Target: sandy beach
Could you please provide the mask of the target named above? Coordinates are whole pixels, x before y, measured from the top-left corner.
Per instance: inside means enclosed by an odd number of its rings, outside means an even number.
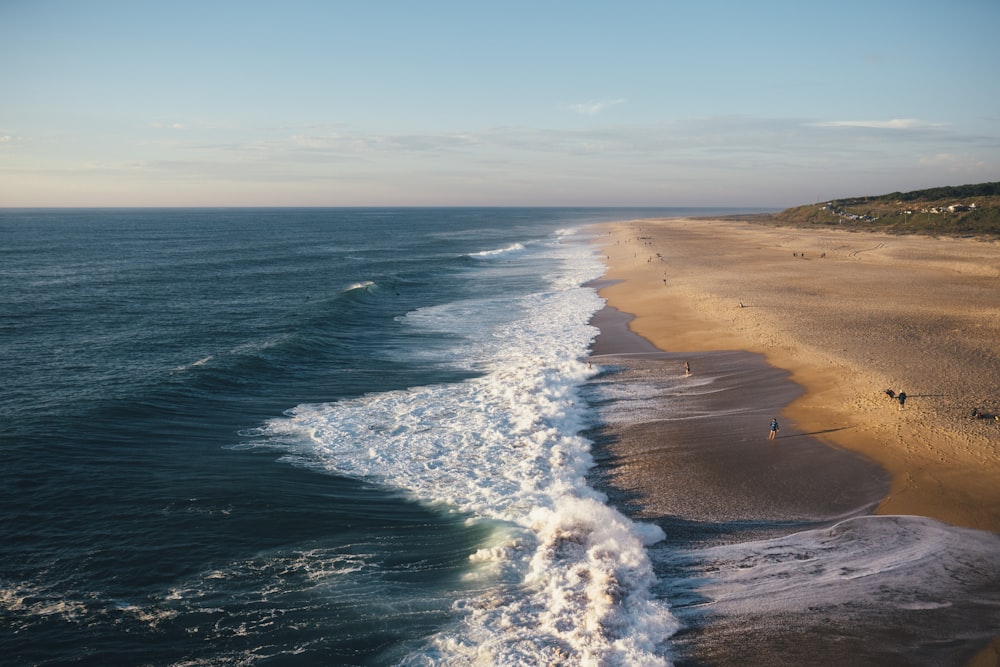
[[[797,665],[801,664],[1000,665],[995,583],[1000,563],[1000,423],[991,416],[1000,413],[1000,242],[771,227],[754,223],[692,219],[634,220],[601,227],[598,242],[609,268],[597,287],[609,306],[592,321],[600,330],[591,358],[604,369],[594,392],[626,392],[595,436],[596,485],[633,517],[658,523],[669,540],[654,556],[668,598],[684,629],[672,638],[675,665]],[[781,424],[774,440],[768,438],[772,416]],[[886,389],[908,396],[903,406]],[[973,408],[989,416],[973,418]]]
[[[782,436],[789,426],[833,446],[859,452],[892,475],[889,489],[876,508],[877,514],[919,514],[961,526],[1000,532],[1000,421],[972,418],[974,407],[988,415],[1000,414],[1000,244],[995,242],[772,227],[744,222],[669,219],[624,222],[608,227],[600,242],[610,266],[601,293],[616,310],[634,315],[628,327],[663,351],[691,358],[695,377],[699,371],[693,355],[716,351],[741,350],[762,354],[770,366],[786,371],[802,392],[781,407]],[[766,438],[768,420],[754,425],[753,437]],[[904,406],[886,395],[885,389],[907,393]]]

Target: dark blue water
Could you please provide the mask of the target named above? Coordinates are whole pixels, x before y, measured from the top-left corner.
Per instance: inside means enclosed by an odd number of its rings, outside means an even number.
[[[497,541],[498,529],[523,530],[530,508],[480,512],[479,505],[516,506],[550,502],[494,485],[457,461],[447,477],[409,482],[405,466],[386,476],[359,468],[370,455],[397,467],[393,454],[411,440],[366,442],[349,464],[332,446],[353,446],[356,436],[314,437],[317,429],[378,433],[370,400],[411,395],[413,388],[461,388],[489,374],[496,358],[513,368],[496,331],[519,331],[515,318],[537,306],[575,318],[565,329],[578,332],[545,386],[571,388],[585,379],[577,360],[591,336],[582,327],[593,306],[552,306],[578,277],[571,258],[551,259],[562,244],[557,232],[600,220],[660,214],[664,211],[543,209],[288,209],[280,210],[10,210],[0,212],[0,545],[0,661],[9,664],[387,664],[417,659],[444,661],[450,641],[429,642],[467,615],[468,600],[518,587],[516,572],[470,571],[470,557]],[[306,436],[275,435],[284,418],[301,425],[309,406],[353,406],[346,415],[325,413]],[[466,434],[491,407],[457,405],[434,418]],[[450,484],[479,489],[429,497]],[[453,400],[432,396],[415,412]]]

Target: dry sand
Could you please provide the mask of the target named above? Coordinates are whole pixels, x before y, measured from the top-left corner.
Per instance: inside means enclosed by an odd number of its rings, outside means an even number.
[[[610,234],[599,241],[608,258],[607,285],[600,290],[610,306],[635,316],[628,327],[661,349],[679,355],[741,350],[762,354],[770,366],[787,371],[804,392],[785,406],[778,418],[793,429],[869,457],[892,475],[889,492],[877,507],[878,514],[920,514],[962,526],[1000,532],[1000,421],[971,418],[973,407],[993,415],[1000,412],[1000,243],[966,239],[945,239],[774,227],[744,222],[669,219],[621,222],[603,228]],[[903,410],[883,393],[888,387],[909,397]],[[767,423],[760,424],[761,439],[766,438]]]

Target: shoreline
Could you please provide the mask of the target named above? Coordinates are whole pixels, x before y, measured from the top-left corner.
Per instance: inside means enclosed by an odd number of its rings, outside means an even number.
[[[698,352],[684,355],[662,351],[629,329],[634,317],[609,306],[595,315],[591,323],[602,331],[593,343],[589,359],[602,367],[602,373],[591,383],[640,387],[639,407],[620,406],[631,414],[611,417],[593,434],[601,489],[639,520],[654,520],[668,531],[676,547],[679,537],[691,544],[786,533],[791,525],[803,529],[871,513],[888,488],[888,477],[880,467],[850,451],[830,447],[791,423],[783,423],[774,442],[767,439],[768,420],[803,392],[789,377],[789,372],[768,365],[762,355],[739,350]],[[685,374],[686,363],[694,372]]]
[[[971,418],[971,407],[1000,414],[1000,243],[776,228],[740,222],[670,219],[629,221],[598,226],[607,233],[597,239],[609,266],[603,277],[591,283],[607,303],[590,321],[599,330],[589,358],[603,370],[589,382],[611,386],[611,411],[594,432],[594,484],[631,518],[657,523],[671,539],[653,556],[681,630],[671,638],[678,664],[798,665],[822,659],[845,664],[963,664],[972,667],[1000,666],[1000,641],[988,602],[994,588],[1000,522],[1000,422]],[[864,553],[864,539],[843,541],[828,557],[815,541],[861,526],[883,526],[876,555],[861,556],[862,563],[897,563],[852,585],[853,554]],[[905,545],[907,532],[922,529],[931,544],[936,530],[947,536],[925,563],[911,561]],[[805,559],[792,584],[779,576],[767,587],[776,561]],[[883,393],[889,387],[910,395],[902,411]],[[763,588],[759,599],[741,583],[748,571]],[[782,424],[777,439],[769,442],[766,429],[773,413]],[[796,608],[794,591],[799,591],[820,620]],[[908,607],[913,597],[942,600],[931,607]],[[978,624],[965,616],[978,599],[987,606],[972,613]],[[798,555],[786,537],[809,544]],[[945,578],[933,569],[951,557]],[[821,574],[828,566],[835,574],[833,587]],[[844,605],[833,591],[848,591]],[[869,595],[870,585],[889,593]]]
[[[970,417],[973,406],[992,415],[1000,412],[1000,245],[995,242],[767,227],[751,223],[677,218],[613,223],[598,227],[608,235],[597,239],[609,267],[598,288],[609,307],[633,316],[626,327],[657,349],[676,356],[742,350],[761,355],[771,367],[787,371],[802,395],[790,398],[778,418],[784,428],[807,434],[831,447],[861,454],[889,473],[891,482],[875,513],[922,515],[960,526],[1000,533],[1000,422]],[[889,387],[909,395],[902,411],[883,392]],[[757,429],[766,437],[766,422]]]

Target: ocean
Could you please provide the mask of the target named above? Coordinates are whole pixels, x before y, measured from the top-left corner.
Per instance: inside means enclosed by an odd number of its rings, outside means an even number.
[[[18,665],[671,665],[673,637],[682,626],[702,621],[671,608],[710,591],[743,591],[740,604],[777,603],[768,586],[788,578],[801,554],[859,535],[849,556],[870,565],[880,531],[822,527],[793,533],[779,557],[770,542],[734,551],[728,544],[674,551],[661,523],[633,520],[593,484],[593,434],[617,405],[634,405],[636,390],[616,398],[606,382],[608,370],[586,362],[597,330],[590,324],[604,305],[593,286],[604,270],[588,225],[616,219],[723,213],[706,209],[89,209],[0,211],[0,663]],[[934,576],[953,577],[985,559],[996,544],[977,532],[959,552],[979,558],[948,560]],[[937,536],[937,546],[955,534],[932,522],[906,522],[911,541]],[[996,580],[971,583],[989,623],[996,618]],[[846,555],[814,575],[819,586],[839,585],[834,573]],[[909,610],[940,609],[939,598],[906,600]]]
[[[508,663],[563,651],[583,655],[650,655],[673,623],[668,610],[651,599],[643,544],[658,537],[656,529],[635,526],[612,510],[587,486],[588,443],[578,435],[589,417],[577,390],[592,372],[582,360],[596,331],[587,323],[602,301],[582,284],[603,272],[593,249],[577,232],[588,222],[650,213],[553,209],[7,210],[0,214],[3,386],[0,595],[0,654],[23,664],[460,664],[485,651]],[[589,561],[584,546],[621,537],[599,563]],[[607,597],[605,609],[588,609],[590,590]]]

